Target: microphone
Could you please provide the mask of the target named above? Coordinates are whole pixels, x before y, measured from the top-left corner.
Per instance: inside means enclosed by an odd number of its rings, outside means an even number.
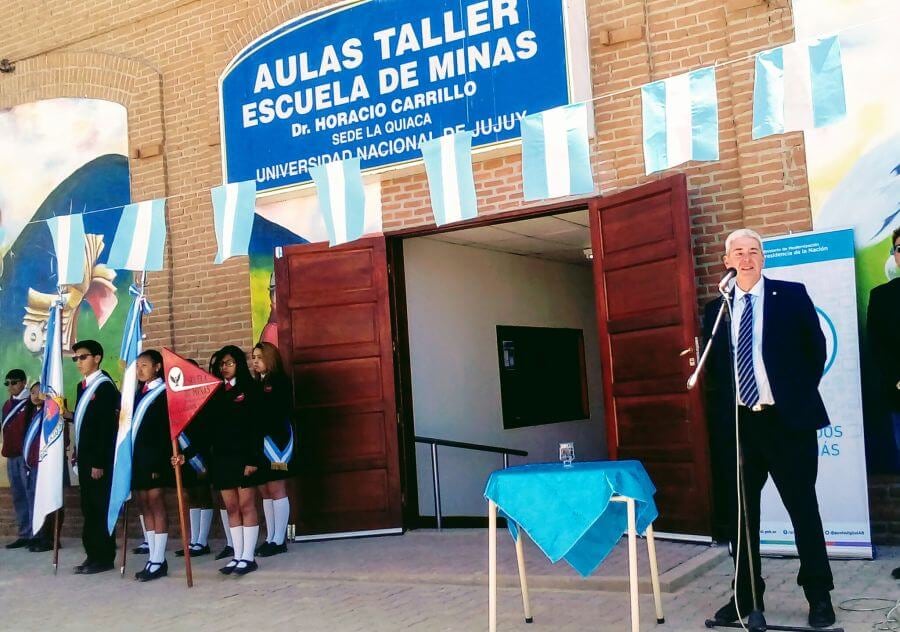
[[[718,285],[718,289],[719,293],[723,294],[727,294],[731,289],[730,285],[732,281],[737,275],[737,271],[734,267],[729,267],[726,271],[724,275],[720,281]]]

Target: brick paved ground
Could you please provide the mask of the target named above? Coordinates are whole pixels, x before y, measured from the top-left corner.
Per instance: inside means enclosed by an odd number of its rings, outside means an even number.
[[[261,572],[242,578],[224,578],[215,571],[219,564],[207,557],[196,561],[194,589],[184,590],[182,564],[173,561],[173,577],[148,584],[121,579],[114,572],[92,577],[73,576],[69,568],[82,560],[78,541],[65,541],[59,576],[53,577],[48,555],[0,550],[0,609],[5,623],[22,630],[145,630],[301,630],[338,632],[412,630],[485,630],[487,618],[485,531],[455,532],[414,532],[401,537],[291,545],[289,554],[261,561]],[[504,631],[579,630],[628,630],[628,597],[622,592],[596,590],[592,583],[577,582],[567,589],[532,588],[534,625],[524,626],[518,589],[502,588],[499,595],[499,629]],[[703,619],[727,598],[730,575],[730,562],[722,556],[704,574],[664,597],[667,625],[658,628],[653,622],[651,597],[642,595],[643,630],[662,632],[703,630]],[[888,574],[900,561],[900,547],[882,549],[876,562],[834,561],[836,580],[835,602],[858,595],[900,598],[900,586]],[[769,622],[803,624],[803,596],[794,584],[796,560],[765,560]],[[662,570],[673,571],[691,559],[690,546],[659,543]],[[869,631],[880,615],[839,613],[839,620],[849,632]],[[529,572],[535,579],[569,575],[564,569],[552,567],[529,549]],[[625,558],[619,550],[605,563],[601,576],[613,577]],[[500,540],[501,572],[511,568],[511,544]],[[132,558],[128,575],[138,569],[140,558]],[[421,568],[409,563],[420,559]]]

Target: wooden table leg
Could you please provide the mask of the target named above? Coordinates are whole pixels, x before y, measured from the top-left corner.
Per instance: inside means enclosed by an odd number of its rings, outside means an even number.
[[[646,530],[646,534],[653,592],[655,604],[657,623],[660,624],[665,623],[662,605],[659,578],[658,568],[653,527],[651,523]]]
[[[637,561],[636,524],[635,501],[631,497],[626,499],[627,510],[629,571],[630,583],[631,619],[631,628],[632,632],[639,632],[640,621],[639,616],[639,589],[638,584]]]
[[[495,502],[488,500],[489,536],[489,632],[496,632],[497,619],[497,570],[496,566],[497,562],[496,536],[497,522],[497,507]]]
[[[531,612],[525,566],[523,546],[523,540],[524,534],[520,526],[518,529],[516,544],[516,551],[519,575],[523,603],[525,623],[533,623],[533,618]]]

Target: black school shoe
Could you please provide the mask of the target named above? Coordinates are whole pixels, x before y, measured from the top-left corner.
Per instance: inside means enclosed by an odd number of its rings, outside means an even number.
[[[227,565],[219,569],[219,572],[225,575],[231,575],[235,570],[239,561],[233,558]],[[234,562],[234,564],[231,563]]]
[[[717,624],[726,624],[733,623],[739,620],[739,615],[738,610],[733,597],[727,604],[717,610],[713,618]],[[740,603],[740,617],[745,618],[749,615],[753,608],[751,603]],[[760,612],[765,610],[764,604],[760,599]]]
[[[144,542],[140,545],[132,549],[132,554],[140,555],[143,554],[149,554],[149,546],[147,542]]]
[[[168,568],[167,561],[164,560],[164,562],[160,564],[156,563],[150,564],[146,567],[141,576],[136,579],[141,582],[151,581],[162,577],[167,576]]]
[[[53,549],[53,544],[44,540],[37,540],[32,543],[27,549],[31,552],[45,552],[49,551]]]
[[[219,552],[215,557],[216,560],[219,560],[234,556],[234,551],[232,546],[225,546],[222,551]]]
[[[266,543],[265,549],[256,553],[260,557],[269,557],[288,552],[286,543],[278,544],[273,543],[269,542],[270,543]]]
[[[896,579],[900,579],[900,567],[898,567],[892,570],[892,577]]]
[[[83,574],[86,568],[92,565],[92,563],[89,559],[85,559],[80,565],[73,567],[73,574]]]
[[[233,574],[238,576],[242,576],[254,571],[258,570],[258,565],[256,561],[251,561],[241,560],[238,564],[233,570]]]
[[[198,557],[211,554],[211,548],[207,545],[202,546],[195,543],[189,544],[189,549],[191,557]],[[184,549],[180,549],[175,551],[175,555],[179,557],[184,557]]]
[[[107,563],[105,564],[90,564],[84,567],[80,574],[89,575],[96,574],[112,570],[114,569],[114,563]]]
[[[28,538],[23,538],[21,537],[14,541],[10,543],[5,546],[6,549],[15,549],[27,547],[31,544],[31,540]]]

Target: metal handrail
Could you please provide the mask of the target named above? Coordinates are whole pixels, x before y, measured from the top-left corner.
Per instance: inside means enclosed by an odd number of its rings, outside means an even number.
[[[517,449],[441,439],[419,436],[414,436],[415,443],[430,444],[431,448],[435,514],[438,532],[442,530],[442,519],[437,446],[441,446],[485,452],[503,454],[503,469],[509,468],[509,455],[528,457],[528,452]]]

